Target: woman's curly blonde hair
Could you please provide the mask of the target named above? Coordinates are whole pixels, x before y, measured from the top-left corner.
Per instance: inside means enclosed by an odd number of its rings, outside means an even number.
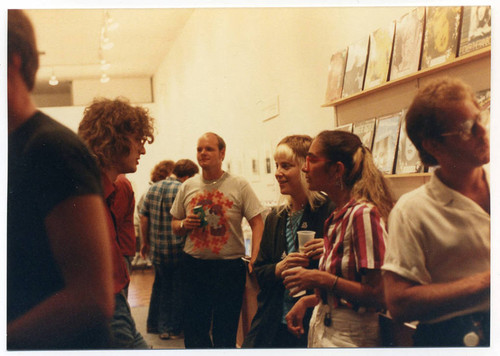
[[[93,152],[100,167],[104,168],[112,166],[114,162],[118,158],[130,154],[130,143],[129,136],[133,136],[137,140],[150,143],[154,142],[154,119],[150,117],[148,109],[138,106],[132,106],[128,100],[124,98],[118,98],[114,100],[103,98],[96,98],[93,103],[84,110],[84,115],[78,129],[78,134]]]

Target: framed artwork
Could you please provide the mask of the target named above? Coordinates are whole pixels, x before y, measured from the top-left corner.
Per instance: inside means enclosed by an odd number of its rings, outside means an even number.
[[[266,157],[266,162],[265,160],[266,168],[266,174],[271,174],[272,170],[272,164],[271,159],[270,157]]]
[[[352,123],[348,123],[348,124],[338,126],[333,129],[336,130],[348,132],[352,133],[353,124]]]
[[[488,104],[488,106],[491,99],[491,89],[484,89],[486,90],[481,90],[476,92],[476,97],[479,103],[481,110],[483,109],[486,104]]]
[[[355,123],[353,126],[353,133],[357,135],[360,139],[364,146],[371,150],[372,148],[375,131],[376,118],[371,119]]]
[[[385,83],[388,78],[392,52],[395,28],[395,22],[391,22],[389,26],[378,29],[370,35],[370,40],[368,60],[364,88],[365,90],[376,86]]]
[[[273,161],[271,152],[271,148],[270,146],[268,147],[263,147],[261,148],[263,159],[263,170],[264,174],[268,175],[272,173],[272,169]]]
[[[421,69],[427,68],[450,61],[456,58],[458,46],[459,28],[461,17],[461,7],[427,7],[426,22],[423,51]]]
[[[376,124],[376,130],[374,138],[372,153],[375,164],[379,170],[385,174],[392,174],[393,172],[400,127],[400,123],[402,115],[401,111],[396,113],[378,118]]]
[[[465,6],[463,9],[463,15],[461,37],[459,51],[459,56],[461,56],[487,46],[491,45],[491,6]]]
[[[336,100],[341,98],[343,85],[344,77],[347,55],[347,48],[332,55],[329,66],[328,73],[328,77],[327,88],[325,98],[325,103],[330,103]]]
[[[476,96],[480,106],[481,114],[485,116],[483,118],[484,120],[484,124],[486,129],[488,133],[489,136],[490,134],[490,116],[491,94],[491,89],[487,89],[476,92]]]
[[[398,145],[396,164],[395,173],[397,174],[420,173],[424,171],[424,166],[420,159],[418,151],[411,141],[408,137],[406,131],[405,120],[401,120],[400,131]],[[405,114],[405,111],[403,111],[402,118]]]
[[[368,36],[348,46],[347,58],[342,94],[343,98],[353,95],[363,90],[363,85],[366,68],[367,57],[368,53],[369,38]]]
[[[258,103],[257,103],[260,109],[261,113],[261,121],[264,122],[268,121],[275,118],[279,115],[280,111],[279,106],[279,96],[275,96],[267,99],[259,100]]]
[[[257,158],[253,157],[251,161],[252,169],[252,174],[257,175],[257,176],[260,175],[259,162]]]
[[[390,72],[390,79],[393,80],[416,72],[419,70],[421,55],[423,40],[424,29],[425,7],[419,7],[406,14],[396,21],[395,36],[393,53]]]

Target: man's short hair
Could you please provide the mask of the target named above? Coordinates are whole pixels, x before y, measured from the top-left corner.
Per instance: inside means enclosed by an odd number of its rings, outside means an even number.
[[[203,135],[203,136],[207,135],[212,135],[216,138],[219,150],[221,151],[226,148],[226,144],[223,138],[217,134],[212,132],[208,132]]]
[[[181,159],[175,163],[175,166],[173,172],[178,178],[188,177],[192,177],[193,176],[199,172],[199,167],[192,161],[188,159]]]
[[[118,98],[114,100],[100,98],[94,100],[93,103],[84,110],[84,115],[78,129],[78,135],[84,140],[96,157],[98,163],[101,168],[110,167],[119,158],[130,154],[130,142],[128,136],[132,135],[137,139],[152,143],[154,140],[153,118],[149,116],[148,109],[138,106],[132,106],[126,98]]]
[[[442,141],[442,134],[446,130],[447,114],[448,110],[465,100],[469,100],[479,107],[476,97],[472,89],[462,81],[458,79],[445,77],[436,79],[429,83],[418,92],[409,108],[405,118],[406,122],[406,129],[408,136],[419,152],[420,157],[423,163],[428,166],[433,166],[439,164],[435,157],[426,151],[423,147],[423,140],[428,139]]]
[[[11,64],[15,54],[19,55],[22,61],[21,72],[22,77],[29,91],[33,90],[35,83],[36,74],[39,66],[39,58],[33,25],[25,13],[21,10],[8,10],[8,63]]]
[[[164,160],[155,165],[155,166],[151,172],[151,181],[154,183],[163,180],[172,174],[173,170],[175,166],[175,162],[171,160]]]

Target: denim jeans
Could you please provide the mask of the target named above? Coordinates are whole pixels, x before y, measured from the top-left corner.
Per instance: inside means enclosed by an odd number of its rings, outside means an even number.
[[[116,349],[148,349],[150,348],[143,338],[141,334],[137,331],[136,326],[131,314],[131,310],[123,291],[115,295],[115,309],[113,317],[110,324],[112,336],[113,339],[111,348]]]
[[[147,323],[148,329],[153,330],[157,330],[160,334],[166,332],[176,334],[182,332],[183,314],[182,283],[181,264],[160,264],[154,263],[155,276],[150,302]]]

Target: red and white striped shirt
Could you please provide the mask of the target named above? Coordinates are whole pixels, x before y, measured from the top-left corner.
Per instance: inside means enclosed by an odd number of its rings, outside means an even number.
[[[325,221],[324,252],[319,264],[319,269],[352,281],[360,282],[367,269],[380,269],[384,261],[385,247],[387,236],[386,226],[375,206],[369,202],[352,199],[339,212],[335,212]]]

